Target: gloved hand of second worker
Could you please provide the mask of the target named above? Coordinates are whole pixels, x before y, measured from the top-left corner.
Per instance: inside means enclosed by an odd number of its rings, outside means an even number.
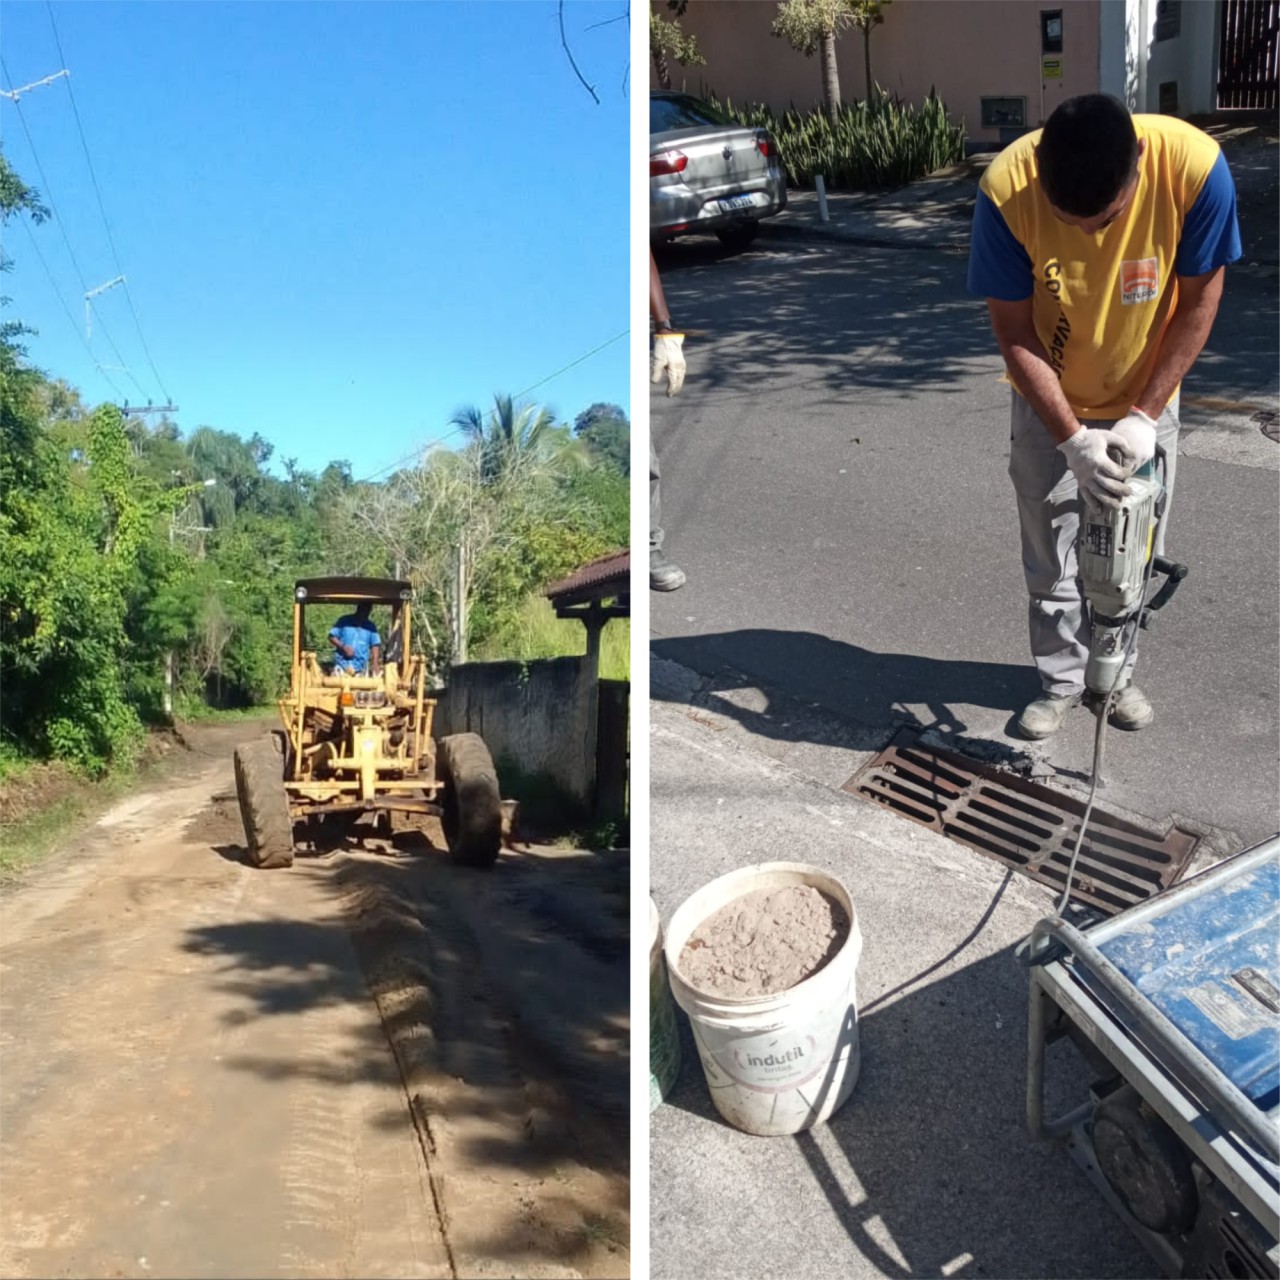
[[[1076,478],[1081,494],[1091,498],[1102,506],[1115,507],[1130,491],[1124,481],[1133,471],[1133,449],[1126,439],[1113,430],[1082,428],[1058,445]],[[1120,464],[1108,457],[1108,448],[1118,449],[1124,459]]]
[[[654,339],[651,366],[651,383],[658,384],[665,376],[667,380],[667,395],[672,396],[679,391],[684,381],[686,370],[686,363],[682,348],[684,337],[683,333],[664,332],[656,335]]]
[[[1110,430],[1125,440],[1134,455],[1134,460],[1128,474],[1139,469],[1154,457],[1157,437],[1157,423],[1145,413],[1132,407],[1129,414],[1115,423]]]

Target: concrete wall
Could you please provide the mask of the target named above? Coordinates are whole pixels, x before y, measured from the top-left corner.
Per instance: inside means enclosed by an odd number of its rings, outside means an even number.
[[[1181,116],[1210,113],[1216,108],[1218,4],[1192,0],[1182,0],[1177,9],[1180,31],[1172,38],[1156,39],[1160,5],[1156,0],[1143,0],[1139,5],[1139,41],[1133,53],[1143,67],[1143,92],[1135,111],[1157,112],[1160,108],[1160,85],[1174,82],[1177,86],[1177,114]]]
[[[435,738],[453,733],[474,732],[483,737],[495,760],[510,759],[526,774],[545,774],[586,808],[594,796],[598,689],[586,657],[568,657],[527,662],[465,663],[450,669],[447,687],[432,694],[437,700]]]
[[[934,86],[955,119],[963,118],[971,139],[997,143],[1000,130],[980,126],[982,96],[1025,96],[1027,127],[1037,127],[1063,99],[1099,89],[1103,20],[1124,15],[1124,0],[1057,0],[1044,4],[1029,0],[896,0],[884,10],[884,22],[871,32],[871,74],[883,89],[918,104]],[[696,0],[688,9],[681,25],[696,37],[708,65],[686,69],[672,65],[673,87],[697,92],[701,84],[734,101],[764,101],[780,111],[792,105],[806,110],[822,101],[819,57],[806,58],[769,32],[778,5],[772,0]],[[846,99],[866,97],[863,33],[848,28],[836,44],[841,90]],[[1062,78],[1042,79],[1039,13],[1055,9],[1063,10]],[[650,87],[658,87],[650,65]]]

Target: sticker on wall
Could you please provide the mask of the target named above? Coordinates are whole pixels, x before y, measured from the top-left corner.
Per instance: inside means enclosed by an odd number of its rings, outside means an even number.
[[[1046,80],[1053,79],[1061,79],[1063,74],[1061,57],[1052,57],[1042,56],[1042,78]]]

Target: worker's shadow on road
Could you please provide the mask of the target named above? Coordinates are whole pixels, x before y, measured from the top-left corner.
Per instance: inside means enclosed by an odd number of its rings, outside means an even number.
[[[851,1097],[824,1126],[792,1137],[766,1140],[736,1134],[715,1112],[686,1017],[680,1013],[683,1067],[666,1103],[723,1128],[736,1178],[751,1178],[761,1199],[786,1180],[789,1200],[801,1204],[819,1193],[872,1271],[888,1277],[947,1276],[989,1277],[1154,1276],[1161,1274],[1112,1217],[1063,1147],[1031,1139],[1025,1124],[1028,977],[1009,947],[938,979],[931,973],[962,950],[949,957],[923,958],[918,976],[890,991],[871,992],[858,1017],[862,1070]],[[1088,1070],[1069,1044],[1062,1041],[1047,1054],[1046,1108],[1056,1116],[1087,1097]],[[832,1270],[851,1273],[862,1269],[831,1260]],[[661,1143],[660,1112],[653,1119]]]
[[[783,742],[807,742],[859,751],[881,750],[894,727],[911,724],[952,738],[965,734],[969,727],[959,709],[965,707],[989,708],[1010,713],[1005,732],[1011,730],[1015,712],[1037,695],[1040,683],[1032,666],[957,659],[937,659],[914,654],[880,653],[811,632],[762,629],[741,630],[652,640],[651,654],[680,668],[668,670],[657,664],[651,679],[651,697],[662,701],[691,702],[736,720],[751,733]],[[685,673],[690,670],[702,678],[694,686]]]

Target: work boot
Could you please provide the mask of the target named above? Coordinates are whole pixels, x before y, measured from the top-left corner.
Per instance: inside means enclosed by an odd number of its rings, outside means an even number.
[[[1025,707],[1017,721],[1016,727],[1019,734],[1027,739],[1037,740],[1049,737],[1059,729],[1068,710],[1080,703],[1082,694],[1061,695],[1046,693]]]
[[[651,590],[670,592],[678,589],[686,584],[686,575],[677,565],[666,559],[661,550],[653,549],[650,555],[650,584]]]
[[[1132,731],[1144,728],[1154,720],[1154,710],[1152,704],[1137,686],[1130,684],[1114,695],[1109,721],[1113,725],[1118,728]]]

